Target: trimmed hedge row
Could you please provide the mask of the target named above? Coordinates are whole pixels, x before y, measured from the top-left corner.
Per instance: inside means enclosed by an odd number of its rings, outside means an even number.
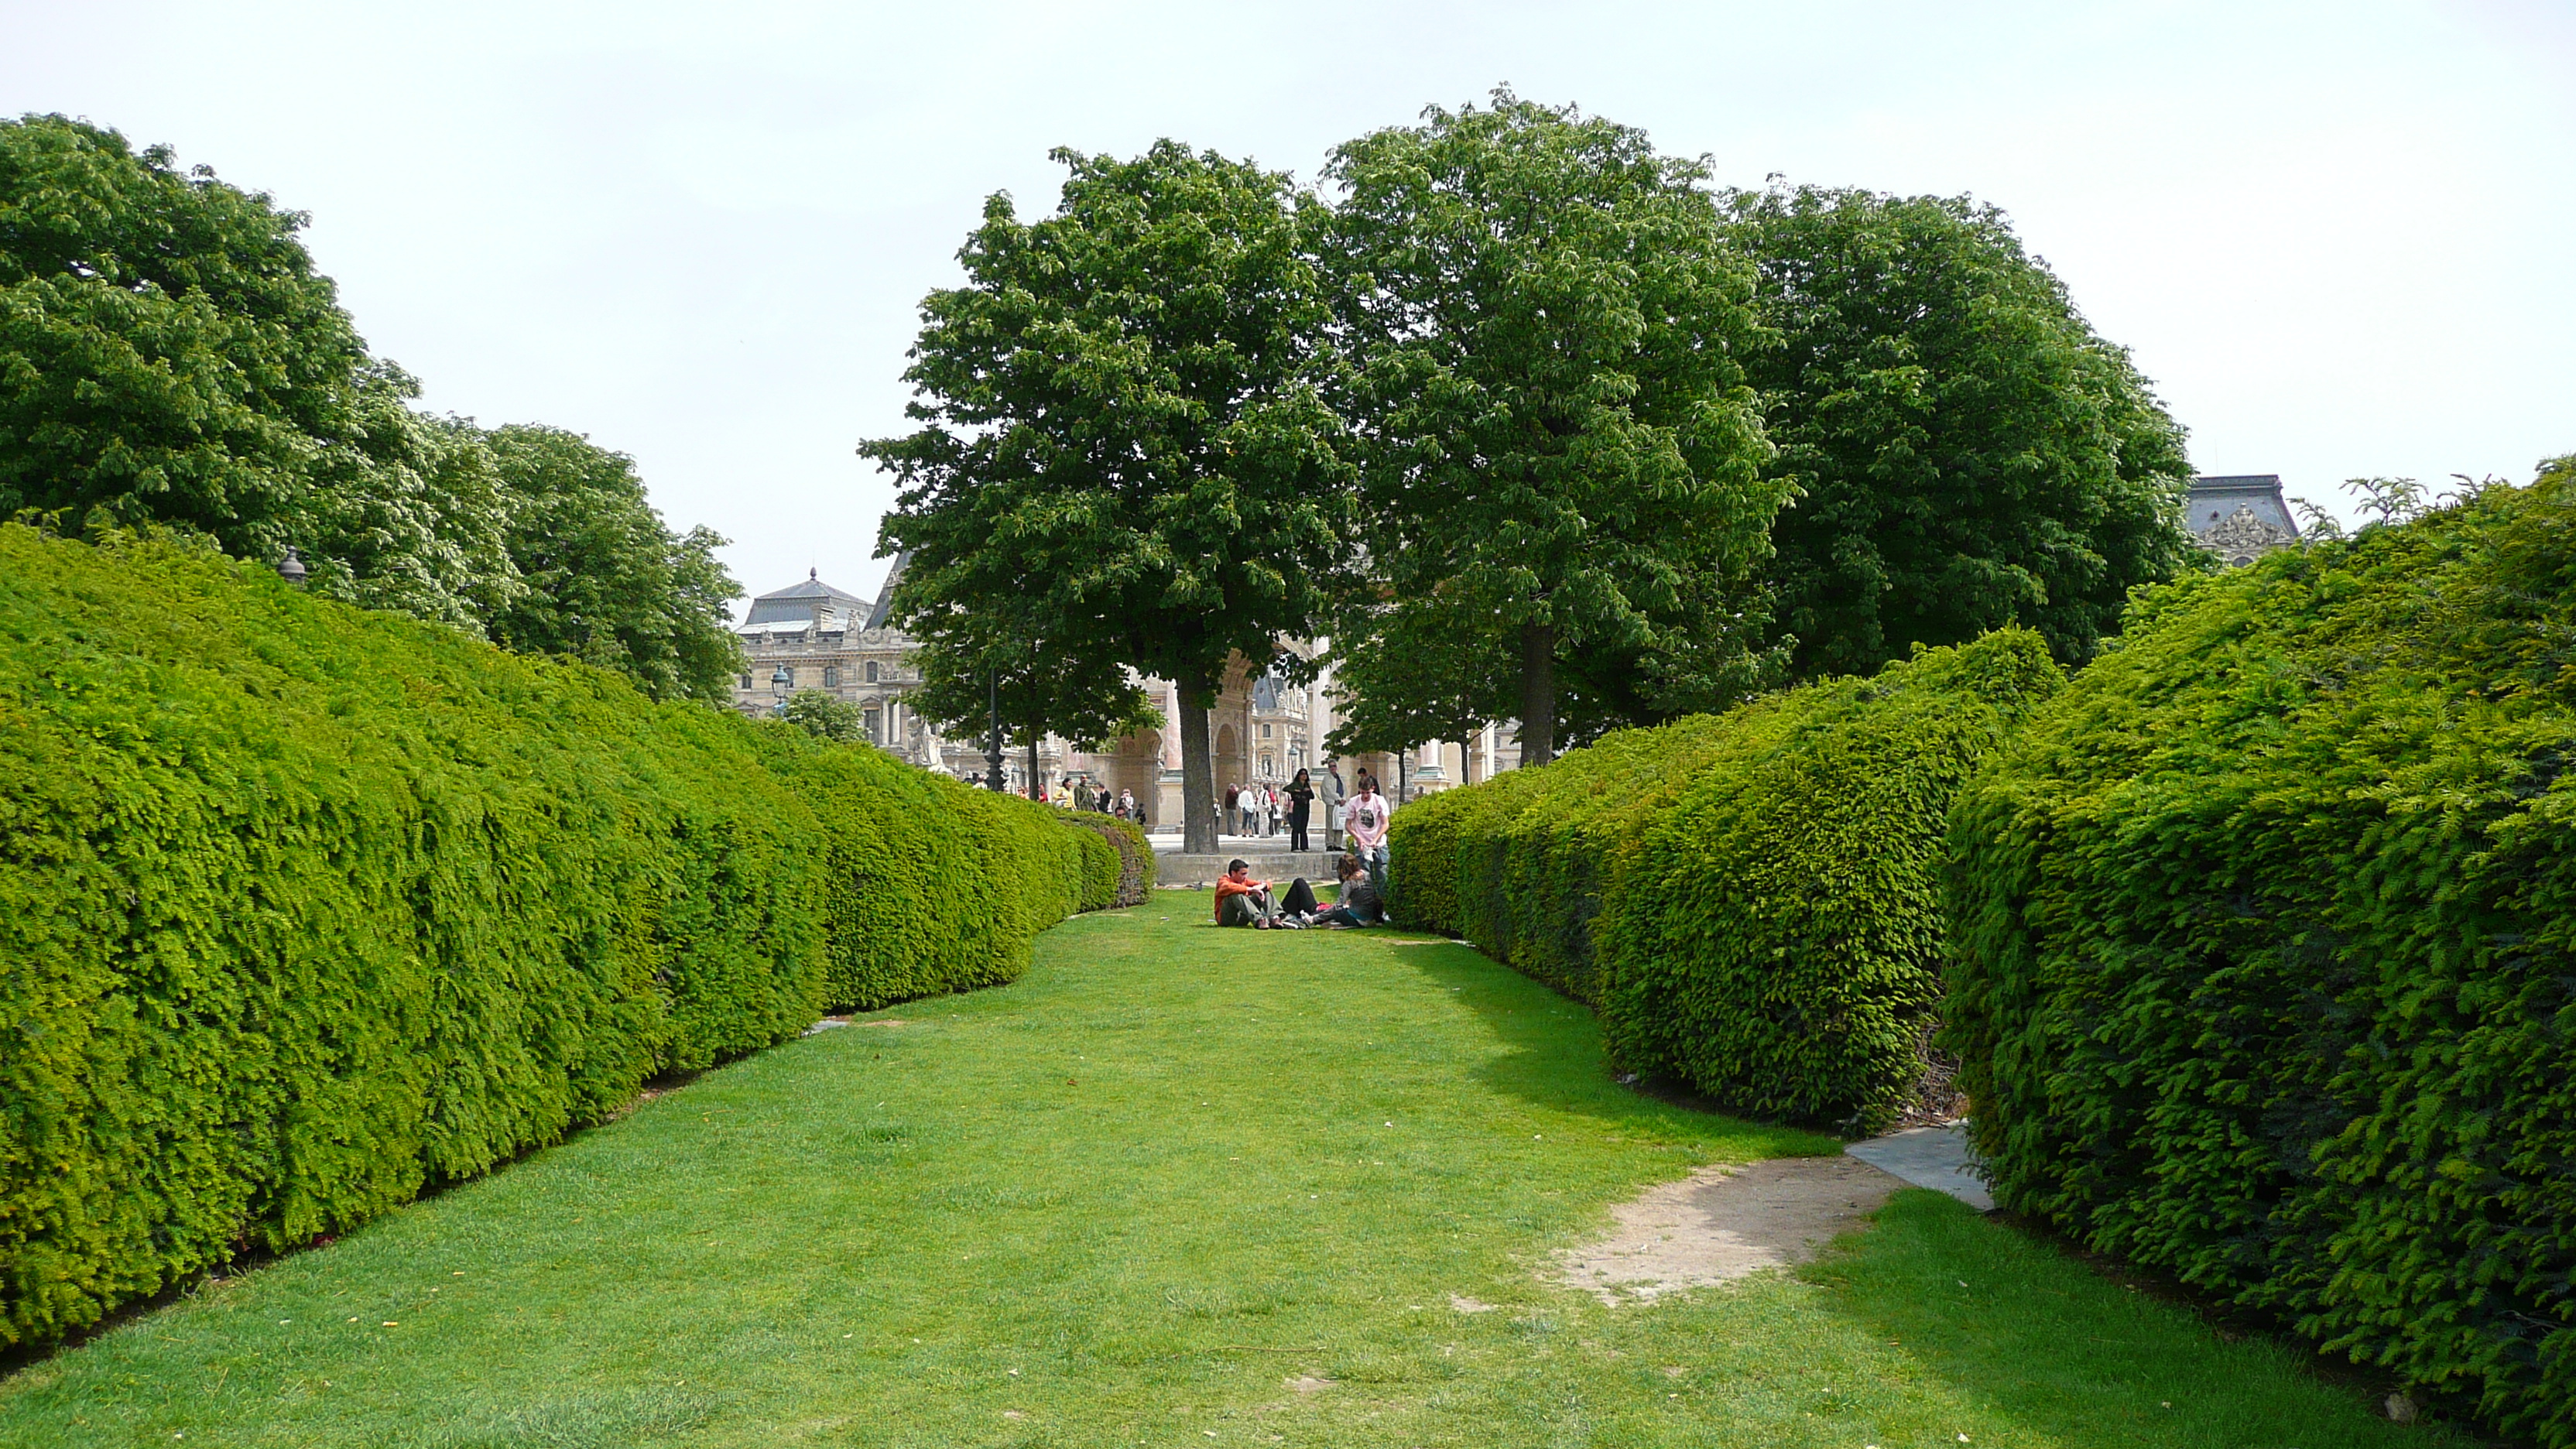
[[[796,1034],[828,1006],[860,1006],[1008,980],[1025,968],[1034,931],[1113,892],[1116,852],[1045,807],[966,789],[883,756],[697,706],[652,704],[614,675],[508,654],[439,628],[304,597],[262,570],[162,542],[95,548],[0,525],[0,1344],[47,1341],[249,1247],[281,1249],[349,1228],[437,1183],[469,1177],[615,1111],[653,1073],[705,1066]]]
[[[1939,991],[1941,849],[1948,806],[1974,766],[2063,680],[2039,635],[2010,629],[1958,648],[1928,651],[1872,677],[1808,685],[1720,715],[1616,734],[1552,763],[1414,804],[1395,815],[1393,892],[1401,920],[1466,936],[1489,954],[1598,1006],[1614,1058],[1637,1071],[1673,1075],[1741,1109],[1783,1117],[1873,1125],[1893,1115],[1920,1085],[1924,1033]]]
[[[1144,903],[1155,883],[1157,860],[1142,826],[1119,817],[1098,812],[1080,811],[1067,814],[1067,823],[1095,832],[1114,851],[1113,873],[1104,882],[1095,882],[1094,888],[1108,891],[1100,906],[1130,907]],[[1086,903],[1086,909],[1100,908]]]
[[[2275,554],[2242,571],[2175,584],[2141,597],[2118,647],[2095,662],[1961,801],[1954,824],[1947,1040],[1964,1055],[1977,1141],[2002,1204],[2047,1218],[2087,1244],[2172,1271],[2205,1291],[2281,1314],[2325,1349],[2389,1368],[2417,1389],[2462,1394],[2496,1428],[2559,1449],[2576,1446],[2576,771],[2576,459],[2526,489],[2497,489],[2419,521]]]

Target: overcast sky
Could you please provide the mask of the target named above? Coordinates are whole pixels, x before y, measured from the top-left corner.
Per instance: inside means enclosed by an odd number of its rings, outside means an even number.
[[[923,293],[957,279],[954,254],[990,191],[1010,190],[1027,216],[1054,205],[1053,146],[1131,155],[1164,135],[1312,177],[1332,144],[1504,84],[1646,129],[1667,152],[1710,155],[1721,182],[1789,181],[1976,196],[2005,208],[2102,334],[2129,347],[2189,432],[2200,472],[2279,472],[2292,495],[2336,502],[2349,475],[2529,475],[2536,459],[2576,450],[2576,5],[2564,0],[1950,4],[1843,3],[1126,5],[1114,4],[333,5],[0,3],[0,110],[82,115],[313,215],[308,242],[375,349],[423,378],[426,404],[486,422],[546,421],[633,455],[671,522],[717,528],[748,591],[776,589],[814,568],[845,589],[874,592],[876,521],[893,490],[851,451],[859,439],[903,429],[901,371]]]

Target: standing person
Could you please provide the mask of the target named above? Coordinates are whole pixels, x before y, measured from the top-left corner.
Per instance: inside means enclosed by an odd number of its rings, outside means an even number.
[[[1329,852],[1340,851],[1344,803],[1346,792],[1335,762],[1328,762],[1325,774],[1314,781],[1320,795],[1325,827],[1325,849]]]
[[[1281,817],[1280,798],[1276,784],[1265,783],[1262,792],[1262,810],[1263,834],[1265,838],[1277,835]]]
[[[1389,857],[1386,839],[1393,806],[1376,792],[1374,778],[1364,773],[1360,779],[1360,792],[1350,800],[1346,812],[1354,852],[1365,865],[1372,884],[1380,895],[1384,895]]]
[[[1087,778],[1079,778],[1072,784],[1072,795],[1074,808],[1079,811],[1090,812],[1095,808],[1096,798]]]
[[[1254,797],[1256,787],[1246,786],[1241,801],[1241,820],[1239,828],[1245,836],[1257,835],[1257,810]]]
[[[1223,795],[1220,834],[1239,826],[1241,786],[1230,782]]]
[[[1118,795],[1116,812],[1121,818],[1133,821],[1137,819],[1135,798],[1129,789],[1122,788]]]
[[[1302,768],[1297,771],[1288,788],[1291,851],[1303,853],[1311,849],[1309,834],[1310,811],[1316,792],[1308,770]]]

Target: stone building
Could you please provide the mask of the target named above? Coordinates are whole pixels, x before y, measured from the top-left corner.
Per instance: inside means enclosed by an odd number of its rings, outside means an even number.
[[[2228,566],[2241,566],[2270,551],[2296,541],[2301,536],[2284,498],[2279,475],[2226,475],[2194,477],[2186,502],[2186,524],[2204,547],[2217,554]]]
[[[869,739],[907,761],[927,766],[944,765],[941,739],[905,705],[904,696],[917,677],[911,665],[912,640],[901,632],[885,626],[893,579],[873,602],[834,587],[810,572],[807,580],[755,598],[737,630],[745,661],[735,692],[735,707],[748,715],[772,712],[793,694],[813,689],[857,705]]]
[[[906,761],[966,779],[988,769],[981,732],[946,737],[907,705],[906,695],[919,678],[910,658],[915,641],[886,622],[905,561],[899,557],[873,602],[824,582],[817,575],[754,599],[736,631],[745,659],[733,702],[746,715],[770,714],[795,693],[815,689],[858,706],[870,740]],[[1212,775],[1219,796],[1229,784],[1286,783],[1299,771],[1324,764],[1324,742],[1339,723],[1329,667],[1314,684],[1295,684],[1274,673],[1254,675],[1239,657],[1231,662],[1210,715]],[[1176,826],[1182,814],[1179,692],[1170,680],[1140,681],[1166,721],[1160,730],[1138,732],[1099,751],[1082,751],[1053,736],[1042,742],[1038,766],[1051,794],[1073,773],[1136,796],[1156,826]],[[1430,741],[1404,755],[1401,771],[1411,794],[1439,789],[1516,764],[1518,751],[1507,726],[1487,728],[1469,741]],[[1355,788],[1357,772],[1371,771],[1391,793],[1400,777],[1397,755],[1373,753],[1342,762],[1344,783]],[[1006,750],[1004,772],[1009,788],[1025,794],[1025,749]],[[1312,648],[1311,641],[1291,641],[1291,648]]]

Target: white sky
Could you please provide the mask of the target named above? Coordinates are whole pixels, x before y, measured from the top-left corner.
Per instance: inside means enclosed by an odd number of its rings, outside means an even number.
[[[813,567],[842,588],[873,594],[875,523],[893,491],[851,452],[858,439],[903,429],[901,370],[922,294],[958,278],[953,257],[989,191],[1011,190],[1028,216],[1054,204],[1053,145],[1130,155],[1164,135],[1312,177],[1330,145],[1501,84],[1646,128],[1667,152],[1711,155],[1722,182],[1796,181],[1975,196],[2003,205],[2103,334],[2128,346],[2188,428],[2200,472],[2279,472],[2293,495],[2338,502],[2352,474],[2528,476],[2535,460],[2576,448],[2576,8],[2565,0],[2087,3],[1304,4],[720,5],[0,3],[0,111],[80,114],[314,215],[308,241],[376,350],[424,378],[427,404],[497,422],[547,421],[632,454],[672,523],[716,527],[750,592],[779,588]]]

